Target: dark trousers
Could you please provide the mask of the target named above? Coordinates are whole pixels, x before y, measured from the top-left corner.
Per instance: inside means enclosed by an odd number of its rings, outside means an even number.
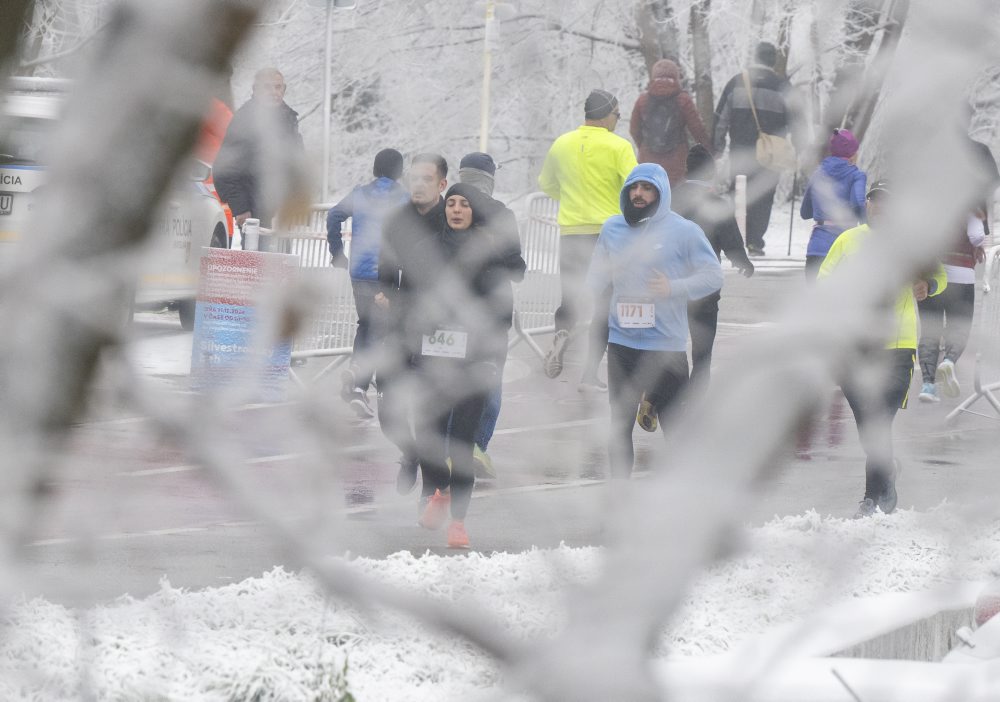
[[[605,352],[608,335],[608,315],[611,294],[610,289],[595,298],[586,284],[586,277],[598,234],[560,235],[560,270],[561,302],[555,313],[555,329],[571,331],[582,319],[589,317],[590,323],[587,339],[587,357],[584,364],[583,378],[594,378]]]
[[[418,379],[410,353],[393,333],[382,339],[382,354],[378,367],[378,395],[377,410],[380,428],[384,436],[400,450],[406,460],[416,459],[417,452],[411,422],[412,409],[418,387]]]
[[[655,351],[638,350],[611,342],[608,346],[608,376],[611,423],[609,442],[609,460],[612,478],[628,478],[631,474],[634,462],[634,449],[632,437],[638,406],[644,392],[647,400],[651,402],[658,418],[661,430],[666,431],[666,415],[688,380],[688,364],[686,352]]]
[[[422,496],[430,496],[437,490],[451,489],[451,514],[454,519],[463,520],[467,513],[475,481],[473,446],[489,392],[495,381],[497,369],[494,363],[422,357],[418,362],[420,385],[418,411],[414,413],[414,436],[423,478]]]
[[[975,293],[975,284],[949,283],[939,295],[927,298],[918,304],[921,328],[918,355],[924,383],[931,383],[935,381],[936,370],[943,347],[944,358],[956,363],[965,350],[969,338],[974,311]]]
[[[855,376],[845,379],[841,384],[842,391],[855,417],[861,443],[866,455],[866,484],[864,497],[876,500],[884,493],[890,482],[893,469],[892,424],[898,410],[905,407],[914,367],[915,353],[914,349],[890,349],[879,352],[873,359],[882,372],[882,384],[873,386],[867,377],[862,378]]]
[[[730,151],[730,170],[733,177],[740,174],[747,175],[747,194],[746,243],[748,248],[764,249],[764,235],[768,227],[775,195],[780,175],[776,172],[761,167],[757,161],[754,148],[738,148]]]
[[[812,283],[816,281],[818,277],[819,271],[826,256],[806,256],[804,273],[807,283]]]
[[[381,341],[385,334],[387,324],[385,312],[373,302],[380,289],[378,281],[352,280],[352,286],[358,319],[357,330],[354,340],[351,361],[351,366],[354,373],[356,387],[367,391],[375,374],[376,362],[375,356],[381,351]]]
[[[718,292],[701,299],[690,301],[688,305],[688,324],[692,347],[691,358],[692,362],[691,379],[699,378],[699,382],[705,383],[709,382],[714,342],[717,331],[719,304],[721,296]]]

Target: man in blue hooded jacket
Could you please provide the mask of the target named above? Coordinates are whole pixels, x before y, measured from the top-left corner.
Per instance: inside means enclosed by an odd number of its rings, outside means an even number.
[[[588,275],[589,286],[597,294],[611,286],[612,294],[609,310],[608,371],[611,424],[609,455],[612,477],[627,478],[631,474],[634,458],[632,435],[637,409],[644,393],[654,401],[653,409],[662,427],[665,414],[688,380],[687,342],[688,338],[687,302],[720,290],[724,279],[720,263],[701,227],[670,210],[671,194],[667,173],[657,164],[643,163],[633,168],[620,194],[621,215],[612,216],[604,223],[595,248]]]
[[[396,149],[384,149],[376,155],[373,168],[374,181],[356,188],[329,210],[327,218],[327,233],[332,265],[349,269],[358,319],[358,326],[354,342],[350,368],[343,373],[341,395],[362,419],[373,417],[374,411],[368,401],[367,392],[374,375],[373,355],[384,335],[385,315],[373,301],[379,292],[378,265],[383,220],[387,213],[403,205],[408,200],[408,194],[397,181],[402,175],[403,157]],[[348,217],[352,219],[351,253],[349,263],[345,255],[341,229]]]

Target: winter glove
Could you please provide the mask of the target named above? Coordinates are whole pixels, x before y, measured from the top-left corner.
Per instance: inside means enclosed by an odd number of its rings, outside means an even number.
[[[347,269],[348,267],[348,260],[341,250],[338,254],[331,256],[331,265],[336,268]]]
[[[752,277],[755,271],[755,268],[752,262],[748,261],[740,268],[740,272],[744,277],[748,278]]]

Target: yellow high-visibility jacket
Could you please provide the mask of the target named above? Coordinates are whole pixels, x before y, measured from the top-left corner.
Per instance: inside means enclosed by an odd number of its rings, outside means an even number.
[[[888,338],[886,349],[916,349],[918,345],[918,312],[911,285],[899,291],[895,305],[896,328]],[[871,230],[868,225],[864,224],[842,232],[835,241],[823,262],[818,275],[820,279],[830,276],[840,263],[858,250]],[[947,286],[947,276],[942,264],[937,264],[936,269],[928,279],[930,296],[938,296]]]
[[[542,190],[550,197],[559,202],[558,224],[562,235],[599,233],[603,224],[609,217],[621,213],[620,204],[621,190],[626,179],[637,163],[633,147],[629,141],[602,127],[584,125],[558,137],[548,151],[538,182]]]

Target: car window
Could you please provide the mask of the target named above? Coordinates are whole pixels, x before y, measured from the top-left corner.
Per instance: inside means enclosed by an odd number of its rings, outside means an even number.
[[[51,139],[51,133],[53,125],[51,120],[24,118],[8,118],[4,120],[2,132],[0,136],[0,165],[9,164],[33,165],[41,163],[45,149]]]

